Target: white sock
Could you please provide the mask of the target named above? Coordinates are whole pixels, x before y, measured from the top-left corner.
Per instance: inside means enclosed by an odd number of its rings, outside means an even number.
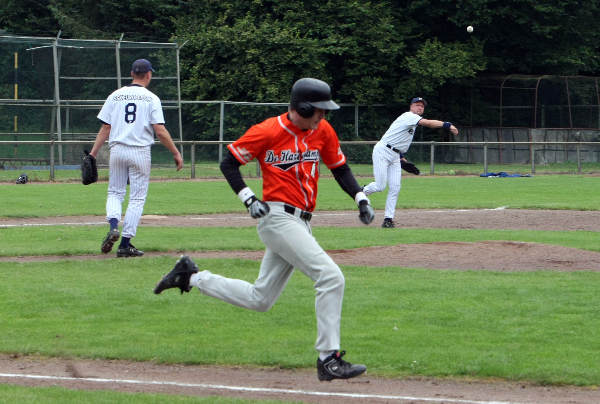
[[[329,357],[329,356],[337,351],[333,350],[330,350],[332,351],[321,351],[319,355],[319,359],[322,361]]]

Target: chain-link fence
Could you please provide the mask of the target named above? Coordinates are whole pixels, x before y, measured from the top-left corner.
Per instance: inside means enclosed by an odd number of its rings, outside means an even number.
[[[180,121],[178,104],[180,100],[179,81],[179,49],[176,43],[161,43],[97,40],[79,40],[55,38],[0,36],[0,140],[70,140],[93,139],[100,127],[96,116],[103,102],[112,91],[130,82],[131,63],[138,58],[150,58],[157,72],[153,77],[153,91],[171,101],[165,107],[169,112],[168,117],[174,128],[173,137],[181,139]],[[49,160],[48,149],[34,145],[26,146],[16,143],[11,147],[3,147],[0,151],[0,158],[4,161],[25,161],[43,163]],[[81,153],[81,147],[58,147],[58,161],[62,164],[68,164],[78,160]]]
[[[109,93],[130,82],[130,65],[137,58],[149,58],[156,69],[150,88],[162,99],[167,128],[175,141],[197,141],[194,151],[196,162],[220,162],[224,148],[223,142],[236,140],[250,125],[287,110],[287,102],[267,103],[181,100],[179,54],[181,46],[175,43],[128,42],[121,40],[83,40],[61,39],[60,35],[55,38],[0,36],[0,165],[4,167],[26,165],[48,165],[51,159],[49,146],[24,141],[58,141],[53,159],[58,166],[78,164],[84,148],[90,148],[100,126],[96,116]],[[440,95],[447,103],[439,101],[429,106],[425,117],[449,119],[458,125],[462,133],[456,138],[442,131],[418,127],[409,155],[417,161],[443,163],[454,164],[481,163],[484,159],[498,164],[529,163],[532,155],[541,164],[573,161],[575,147],[568,142],[591,142],[578,150],[583,161],[599,162],[600,154],[593,142],[600,141],[600,99],[597,77],[571,77],[510,75],[499,77],[483,77],[466,84],[450,84]],[[345,152],[352,163],[371,164],[372,143],[379,139],[396,117],[407,110],[407,105],[358,105],[341,103],[341,110],[329,112],[328,118],[338,133]],[[152,153],[153,164],[171,163],[171,154],[162,147],[154,147]],[[454,141],[471,143],[437,148],[433,156],[428,142],[444,143]],[[561,146],[555,144],[537,148],[531,155],[531,146],[522,142],[566,142]],[[102,148],[99,164],[107,159],[108,149]],[[65,144],[60,141],[89,141],[88,145],[79,143]],[[183,142],[180,146],[187,156],[191,151]]]

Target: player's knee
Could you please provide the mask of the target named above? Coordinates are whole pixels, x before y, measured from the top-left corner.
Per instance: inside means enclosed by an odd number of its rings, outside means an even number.
[[[260,302],[256,302],[255,306],[253,308],[255,311],[260,312],[265,312],[269,311],[273,304],[272,302],[262,301],[258,301]]]
[[[389,192],[394,193],[399,193],[400,191],[401,186],[399,185],[390,185],[389,188]]]
[[[343,290],[345,286],[345,279],[340,269],[336,265],[336,267],[329,270],[322,275],[321,279],[317,282],[316,287],[320,289],[328,291],[337,290]]]
[[[261,298],[263,299],[253,301],[252,310],[259,312],[265,312],[269,311],[274,304],[274,301],[269,300],[265,298]]]
[[[118,200],[122,202],[124,199],[126,193],[124,190],[123,192],[119,191],[109,190],[108,193],[108,197],[116,198]]]
[[[255,291],[254,291],[252,300],[251,309],[258,312],[265,312],[269,311],[274,304],[274,300],[269,298],[269,297]]]
[[[144,196],[131,196],[129,199],[129,204],[142,205],[146,204],[145,203],[146,197]]]
[[[341,289],[342,291],[345,287],[345,279],[341,271],[341,270],[337,272],[334,278],[334,281],[333,286],[337,289]]]

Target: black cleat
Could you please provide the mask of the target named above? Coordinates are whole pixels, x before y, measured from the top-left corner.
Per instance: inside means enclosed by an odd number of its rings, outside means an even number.
[[[184,255],[176,263],[173,269],[161,279],[154,289],[154,294],[159,294],[166,289],[177,287],[181,290],[181,294],[188,292],[193,288],[189,285],[191,275],[198,272],[198,267],[189,257]]]
[[[119,238],[120,234],[118,229],[113,229],[108,232],[101,245],[101,249],[102,253],[107,253],[111,251],[114,244]]]
[[[366,366],[358,364],[354,365],[341,359],[346,354],[345,350],[340,352],[336,352],[332,354],[323,361],[319,359],[317,361],[317,367],[318,379],[321,381],[330,381],[334,379],[347,379],[358,376],[366,371]]]
[[[117,251],[117,257],[139,257],[144,255],[143,251],[139,250],[134,246],[131,244],[127,247],[123,248],[119,248]]]
[[[384,228],[394,228],[395,226],[395,224],[391,218],[384,218],[384,220],[381,227]]]

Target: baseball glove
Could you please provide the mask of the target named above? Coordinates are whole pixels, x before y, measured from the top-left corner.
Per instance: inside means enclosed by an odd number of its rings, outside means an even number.
[[[87,185],[94,183],[98,180],[98,174],[96,160],[86,149],[85,151],[85,155],[82,160],[81,167],[82,184]]]
[[[26,173],[23,173],[17,178],[16,183],[17,184],[25,184],[29,181],[28,177]]]
[[[406,171],[415,175],[419,175],[420,174],[420,170],[416,167],[414,163],[407,161],[401,160],[401,167]]]

